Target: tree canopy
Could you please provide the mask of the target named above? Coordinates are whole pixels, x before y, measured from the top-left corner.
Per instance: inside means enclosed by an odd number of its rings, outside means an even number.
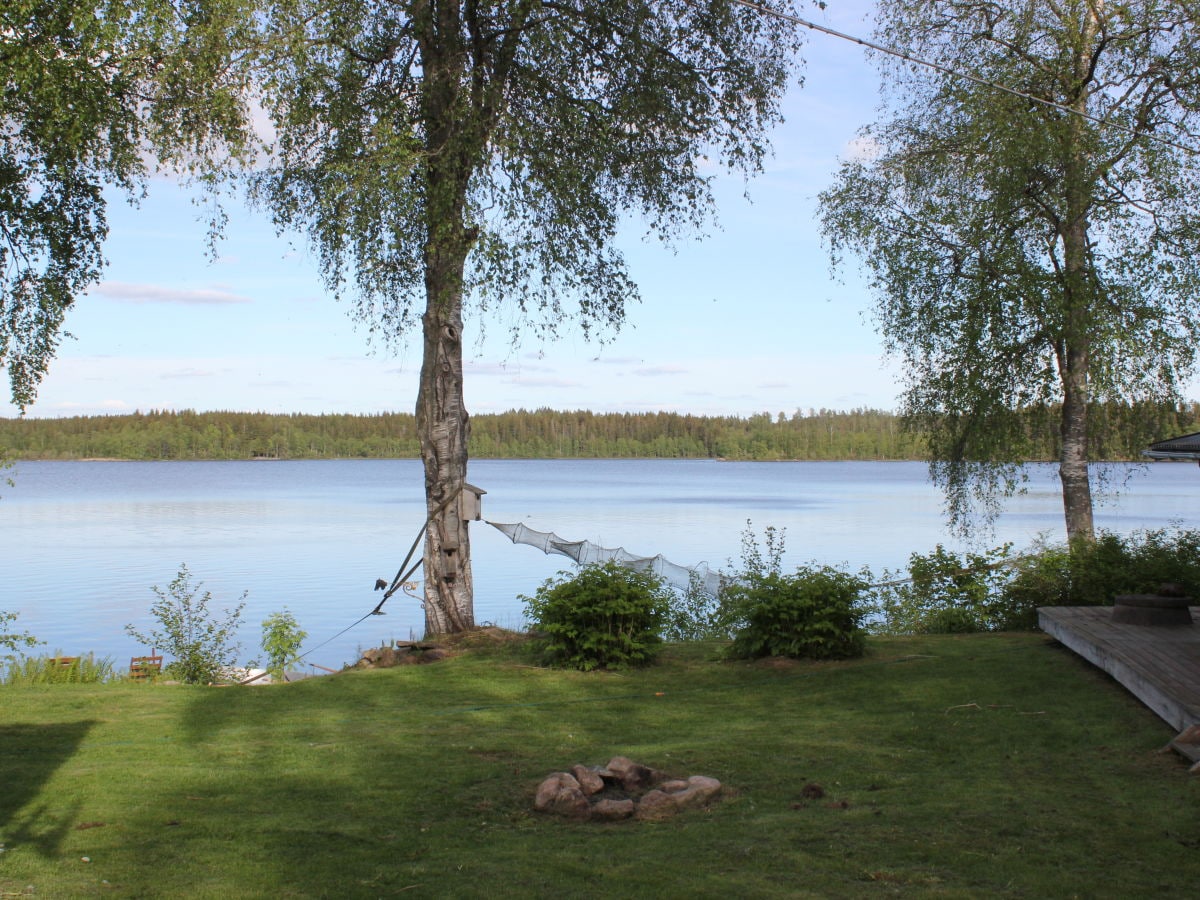
[[[639,216],[654,233],[665,236],[702,227],[712,209],[710,156],[750,174],[760,169],[798,44],[791,26],[720,0],[629,3],[525,0],[370,2],[366,0],[288,0],[268,6],[268,55],[262,60],[267,104],[280,133],[274,165],[255,179],[256,196],[284,226],[303,228],[312,240],[330,287],[351,290],[365,322],[389,339],[418,326],[440,257],[432,247],[466,256],[461,282],[449,280],[479,310],[504,301],[518,310],[514,331],[534,325],[551,332],[569,315],[588,326],[620,324],[627,303],[638,296],[613,241],[620,226]]]
[[[231,35],[245,24],[240,0],[7,0],[0,8],[0,79],[4,90],[0,113],[0,360],[8,369],[13,403],[23,410],[31,401],[60,340],[65,314],[78,296],[100,279],[104,264],[107,187],[136,199],[155,160],[177,171],[199,174],[222,153],[245,147],[245,94],[230,65]]]
[[[1181,383],[1192,372],[1200,329],[1200,241],[1197,156],[1200,98],[1195,4],[1165,0],[1041,2],[1037,0],[897,0],[878,9],[879,41],[910,58],[878,55],[887,86],[884,119],[863,131],[864,156],[845,162],[834,185],[822,195],[823,227],[836,262],[849,252],[860,256],[872,277],[877,319],[888,350],[903,357],[908,378],[901,406],[910,423],[929,434],[932,474],[946,490],[951,523],[964,528],[978,511],[994,515],[1003,496],[1017,486],[1015,466],[1030,446],[1022,411],[1032,406],[1057,407],[1065,518],[1069,537],[1089,539],[1093,532],[1087,454],[1092,402],[1175,401]],[[956,77],[953,69],[964,69],[978,80]],[[1008,92],[978,81],[1001,83]]]
[[[463,315],[502,306],[515,333],[530,327],[552,333],[567,316],[588,327],[619,327],[637,292],[614,241],[621,226],[639,217],[650,232],[669,237],[701,228],[712,209],[708,158],[751,175],[761,166],[799,41],[791,25],[725,0],[411,0],[383,4],[367,0],[285,0],[264,7],[259,77],[279,137],[272,165],[254,180],[255,195],[282,227],[303,229],[316,247],[328,285],[351,293],[364,320],[387,338],[421,326],[424,344],[417,412],[429,516],[424,557],[427,627],[431,631],[459,630],[472,624],[469,536],[453,501],[465,482],[469,428],[462,387]]]

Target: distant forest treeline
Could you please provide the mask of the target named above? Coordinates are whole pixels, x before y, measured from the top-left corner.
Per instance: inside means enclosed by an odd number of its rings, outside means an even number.
[[[477,458],[720,458],[745,460],[922,460],[923,436],[905,429],[901,419],[891,412],[869,409],[763,414],[746,417],[712,417],[664,413],[602,413],[537,410],[475,415],[471,420],[470,453]],[[134,460],[384,458],[414,458],[419,456],[415,420],[412,414],[338,415],[152,411],[130,415],[35,419],[0,419],[0,459],[66,459],[113,458]],[[1198,429],[1200,403],[1179,405],[1098,405],[1093,409],[1094,459],[1136,459],[1148,442]],[[1035,449],[1029,459],[1056,459],[1058,439],[1052,410],[1029,410],[1028,427]]]

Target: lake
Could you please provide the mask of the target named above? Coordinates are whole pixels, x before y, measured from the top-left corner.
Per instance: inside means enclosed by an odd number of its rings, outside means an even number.
[[[230,462],[21,462],[12,471],[16,486],[0,490],[0,520],[5,548],[0,556],[0,609],[19,612],[18,626],[46,642],[40,651],[111,656],[122,670],[130,656],[146,652],[124,633],[126,623],[149,631],[153,584],[165,588],[183,563],[211,594],[215,610],[231,606],[247,591],[242,633],[243,659],[259,655],[260,621],[287,607],[310,635],[306,648],[323,642],[375,607],[375,579],[392,580],[423,521],[422,472],[417,460]],[[911,552],[928,553],[938,542],[961,549],[945,532],[941,494],[928,483],[923,463],[859,462],[742,463],[701,460],[474,460],[468,478],[485,491],[482,516],[649,556],[660,553],[674,563],[729,568],[740,561],[740,538],[748,520],[760,534],[768,525],[785,530],[788,567],[811,561],[880,571],[903,568]],[[472,525],[477,620],[517,628],[522,618],[521,594],[532,594],[545,579],[570,566],[570,560],[516,544],[483,521]],[[1159,464],[1138,468],[1116,496],[1097,507],[1097,526],[1120,533],[1178,523],[1192,528],[1200,499],[1200,472],[1190,464]],[[1012,500],[987,547],[1011,540],[1019,550],[1041,534],[1060,540],[1063,528],[1058,479],[1052,466],[1032,466],[1027,493]],[[373,617],[311,654],[308,661],[333,668],[355,659],[359,648],[422,635],[423,615],[415,601],[397,593],[387,602],[385,617]]]

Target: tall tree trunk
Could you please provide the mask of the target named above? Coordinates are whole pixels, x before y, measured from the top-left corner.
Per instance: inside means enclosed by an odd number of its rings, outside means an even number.
[[[466,479],[470,425],[463,394],[462,312],[464,266],[475,234],[464,225],[462,211],[466,189],[452,179],[448,186],[431,177],[431,181],[444,189],[431,191],[431,197],[442,199],[433,215],[438,224],[430,229],[425,255],[426,310],[422,318],[424,344],[416,416],[424,473],[427,516],[423,564],[426,634],[458,633],[473,628],[473,588],[468,523],[460,514],[460,498]]]
[[[1062,233],[1065,276],[1063,340],[1058,349],[1058,361],[1063,392],[1060,469],[1067,536],[1070,542],[1094,540],[1093,510],[1088,467],[1088,423],[1091,307],[1095,300],[1089,266],[1089,221],[1092,174],[1085,144],[1085,119],[1090,91],[1090,64],[1098,26],[1094,8],[1089,5],[1083,10],[1078,44],[1074,49],[1073,93],[1070,104],[1077,114],[1067,123],[1066,165],[1064,175],[1067,214]]]
[[[458,303],[448,310],[432,302],[423,318],[424,351],[417,405],[417,423],[424,469],[428,521],[424,551],[425,633],[429,634],[460,632],[473,628],[473,587],[468,524],[459,513],[459,497],[465,481],[468,457],[469,420],[463,397],[461,290]]]
[[[1065,350],[1066,364],[1062,373],[1064,396],[1060,423],[1061,446],[1059,471],[1062,487],[1066,530],[1069,542],[1094,540],[1093,510],[1089,476],[1088,455],[1088,410],[1089,390],[1087,380],[1087,347],[1070,346]]]
[[[466,222],[466,200],[473,158],[479,147],[470,110],[463,107],[462,67],[466,58],[460,31],[460,4],[455,0],[417,4],[415,14],[424,71],[421,100],[428,153],[424,264],[427,309],[422,319],[424,346],[416,415],[423,463],[428,520],[423,557],[426,634],[461,632],[473,628],[473,590],[468,525],[459,512],[459,498],[465,481],[468,457],[469,420],[463,396],[462,309],[465,263],[477,234]]]

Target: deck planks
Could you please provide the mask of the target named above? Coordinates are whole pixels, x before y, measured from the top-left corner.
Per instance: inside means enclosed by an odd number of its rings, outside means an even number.
[[[1049,635],[1108,673],[1179,733],[1200,723],[1200,624],[1190,626],[1162,627],[1112,623],[1112,607],[1045,607],[1039,609],[1039,626]],[[1191,607],[1193,623],[1200,622],[1200,607]]]

